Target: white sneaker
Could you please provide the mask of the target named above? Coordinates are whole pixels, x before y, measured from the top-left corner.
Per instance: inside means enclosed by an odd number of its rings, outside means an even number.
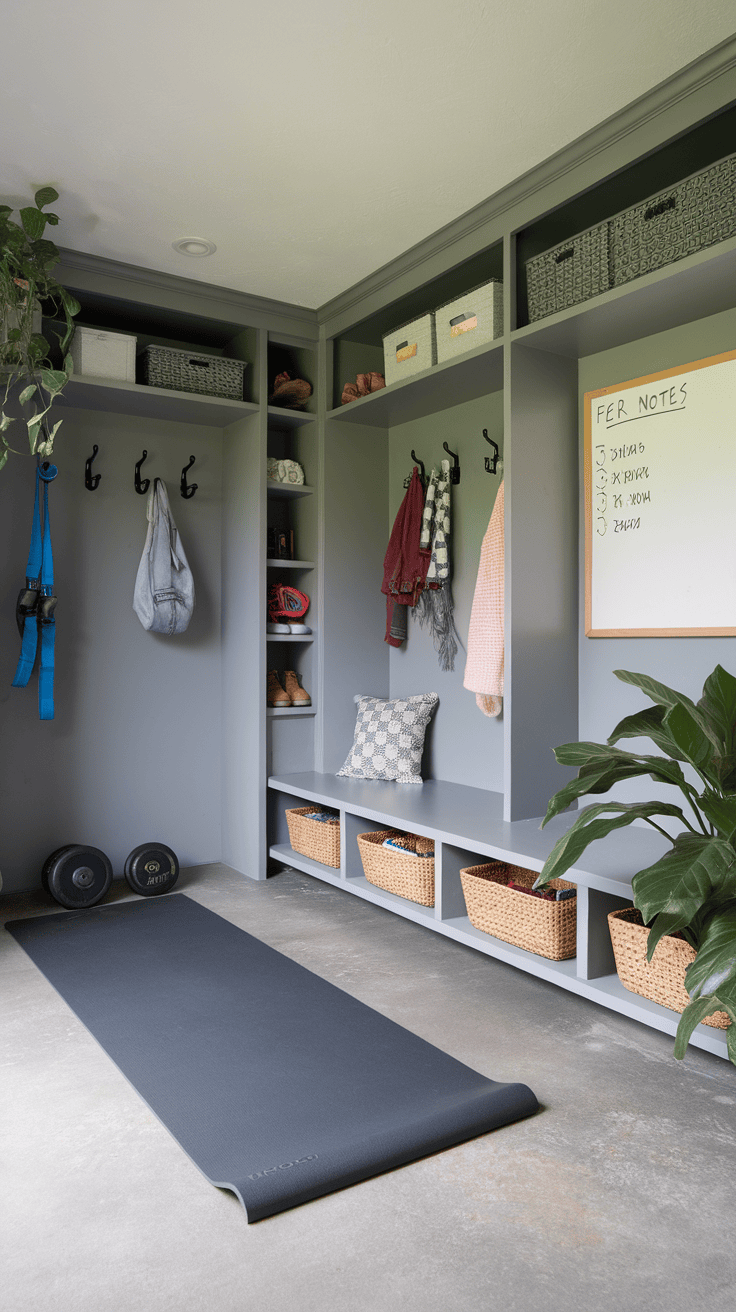
[[[283,634],[285,635],[290,633],[290,626],[287,624],[272,622],[267,622],[267,632],[274,634]]]
[[[312,630],[306,624],[296,623],[290,623],[286,626],[290,632],[294,634],[311,634]]]

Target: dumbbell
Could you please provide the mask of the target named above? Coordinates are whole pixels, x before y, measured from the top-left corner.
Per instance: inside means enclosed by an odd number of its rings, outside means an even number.
[[[112,865],[105,853],[95,847],[73,844],[69,844],[54,851],[45,861],[41,873],[42,887],[62,906],[72,909],[88,908],[101,901],[110,889],[113,877]],[[178,859],[171,849],[161,843],[146,843],[134,848],[125,860],[124,873],[127,883],[134,892],[149,897],[170,891],[178,880],[179,868]]]

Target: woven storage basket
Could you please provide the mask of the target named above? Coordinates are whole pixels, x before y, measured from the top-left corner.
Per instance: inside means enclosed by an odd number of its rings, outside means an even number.
[[[336,868],[340,867],[340,825],[337,816],[334,823],[308,819],[309,815],[315,811],[315,805],[309,807],[286,809],[286,815],[291,847],[295,851],[325,865]]]
[[[496,278],[471,289],[460,297],[437,308],[435,315],[437,362],[440,363],[471,350],[500,336],[503,330],[503,283]]]
[[[609,289],[611,285],[609,266],[609,222],[605,221],[530,259],[526,262],[528,315],[531,322],[587,300]]]
[[[246,364],[242,361],[212,355],[153,345],[148,345],[141,353],[143,381],[146,385],[174,390],[228,398],[243,401],[243,378]]]
[[[512,881],[531,889],[538,876],[537,872],[498,861],[461,869],[460,874],[469,918],[474,927],[501,940],[553,960],[565,960],[576,956],[576,897],[558,902],[531,897],[506,885]],[[550,881],[550,889],[569,889],[577,887],[561,878]]]
[[[682,1012],[690,1000],[684,984],[685,969],[695,958],[696,952],[686,940],[670,935],[663,936],[657,945],[650,964],[646,960],[649,929],[644,925],[639,911],[632,907],[608,913],[608,921],[617,972],[622,985],[628,990],[658,1003],[676,1012]],[[722,1030],[731,1024],[726,1013],[717,1010],[702,1023]]]
[[[384,363],[384,374],[387,386],[416,373],[426,370],[437,363],[436,343],[434,314],[430,312],[422,317],[400,326],[383,337]]]
[[[611,221],[611,249],[613,285],[618,286],[736,234],[736,153],[614,217]]]
[[[406,855],[383,848],[382,844],[388,837],[406,837],[391,829],[356,835],[366,880],[385,890],[425,906],[434,906],[434,854],[426,856]]]

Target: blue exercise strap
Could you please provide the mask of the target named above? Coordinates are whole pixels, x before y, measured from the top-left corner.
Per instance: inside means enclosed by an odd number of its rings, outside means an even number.
[[[54,695],[55,607],[53,559],[48,506],[48,484],[56,478],[58,470],[54,464],[36,468],[36,485],[31,540],[26,575],[26,585],[19,595],[16,610],[16,616],[21,638],[21,651],[12,687],[27,687],[35,664],[40,629],[39,700],[39,719],[50,720],[54,718]],[[43,483],[43,528],[41,522],[40,483]]]

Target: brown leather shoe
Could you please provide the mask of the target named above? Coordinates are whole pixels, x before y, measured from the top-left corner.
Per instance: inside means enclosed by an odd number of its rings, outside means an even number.
[[[283,685],[292,705],[298,707],[311,706],[311,699],[309,695],[300,684],[296,671],[292,670],[285,670],[283,673]]]
[[[292,706],[292,701],[288,692],[281,686],[276,669],[268,671],[267,692],[267,706],[274,708],[285,708]]]

